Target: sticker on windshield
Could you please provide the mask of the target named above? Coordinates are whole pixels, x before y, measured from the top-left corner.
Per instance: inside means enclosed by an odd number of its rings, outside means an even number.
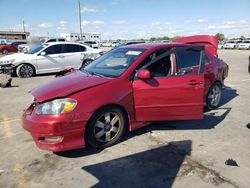
[[[141,51],[129,51],[125,54],[128,55],[136,55],[136,56],[142,53]]]

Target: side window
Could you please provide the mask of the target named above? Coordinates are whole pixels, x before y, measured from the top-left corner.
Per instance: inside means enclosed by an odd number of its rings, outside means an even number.
[[[80,51],[82,52],[86,51],[86,47],[82,46],[80,46]]]
[[[210,63],[209,59],[206,54],[204,50],[202,53],[202,59],[204,62],[204,64],[209,64]]]
[[[69,53],[80,52],[80,46],[79,45],[71,44],[65,44],[64,47],[64,53]]]
[[[58,39],[58,41],[62,41],[61,42],[66,40],[64,39]]]
[[[146,57],[142,63],[138,68],[140,68],[148,64],[150,64],[146,67],[144,67],[150,71],[152,77],[163,77],[170,76],[172,73],[172,67],[173,63],[170,61],[172,60],[171,55],[170,53],[165,56],[161,57],[162,54],[170,50],[168,49],[160,49],[162,50],[158,50],[152,53],[148,56]],[[153,62],[151,65],[150,62]],[[157,60],[157,58],[161,58],[159,59]],[[156,60],[155,62],[152,61]]]
[[[178,50],[176,53],[177,69],[179,69],[191,67],[198,66],[200,62],[200,56],[201,54],[199,50],[187,49],[183,50]]]
[[[154,63],[148,67],[148,70],[150,70],[152,78],[153,77],[163,77],[170,76],[172,71],[171,66],[172,68],[171,58],[170,54],[158,60]]]
[[[44,50],[47,55],[52,54],[57,54],[62,53],[62,45],[54,45],[52,46],[51,46],[47,48]]]

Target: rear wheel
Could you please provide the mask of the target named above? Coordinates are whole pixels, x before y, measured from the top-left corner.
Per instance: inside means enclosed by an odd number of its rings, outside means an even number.
[[[87,143],[89,143],[92,147],[99,148],[104,148],[113,145],[119,141],[123,135],[125,131],[125,127],[127,126],[127,120],[125,115],[123,111],[118,108],[114,107],[106,107],[96,112],[91,119],[86,128],[85,138],[86,138]]]
[[[217,82],[213,84],[209,90],[206,98],[207,109],[210,110],[218,108],[219,104],[220,104],[222,89],[221,85]]]
[[[18,77],[22,78],[26,78],[31,77],[35,75],[35,70],[33,66],[28,64],[23,64],[19,66],[18,66],[16,70],[16,75],[17,73]]]

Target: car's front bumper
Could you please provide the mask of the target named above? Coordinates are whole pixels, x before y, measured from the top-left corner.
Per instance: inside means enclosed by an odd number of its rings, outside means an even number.
[[[224,49],[231,49],[235,48],[235,46],[223,46]]]
[[[12,75],[10,74],[14,73],[14,69],[15,65],[11,64],[0,64],[0,74],[5,74]]]
[[[78,119],[74,119],[73,115],[68,115],[63,117],[59,116],[45,115],[36,115],[35,112],[30,112],[33,110],[27,109],[24,113],[22,119],[22,124],[23,128],[29,132],[32,136],[37,146],[41,149],[47,150],[55,152],[70,150],[85,147],[84,135],[85,131],[85,127],[87,120]],[[57,137],[61,139],[50,141],[52,139]]]
[[[239,49],[249,49],[249,46],[239,46]]]

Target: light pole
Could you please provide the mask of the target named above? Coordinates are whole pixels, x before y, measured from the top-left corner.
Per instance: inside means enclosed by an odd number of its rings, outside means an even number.
[[[22,24],[23,26],[23,31],[25,34],[25,24],[24,20]]]
[[[81,9],[80,0],[78,0],[78,4],[79,14],[79,18],[80,32],[80,40],[82,40],[82,29],[81,16]]]

